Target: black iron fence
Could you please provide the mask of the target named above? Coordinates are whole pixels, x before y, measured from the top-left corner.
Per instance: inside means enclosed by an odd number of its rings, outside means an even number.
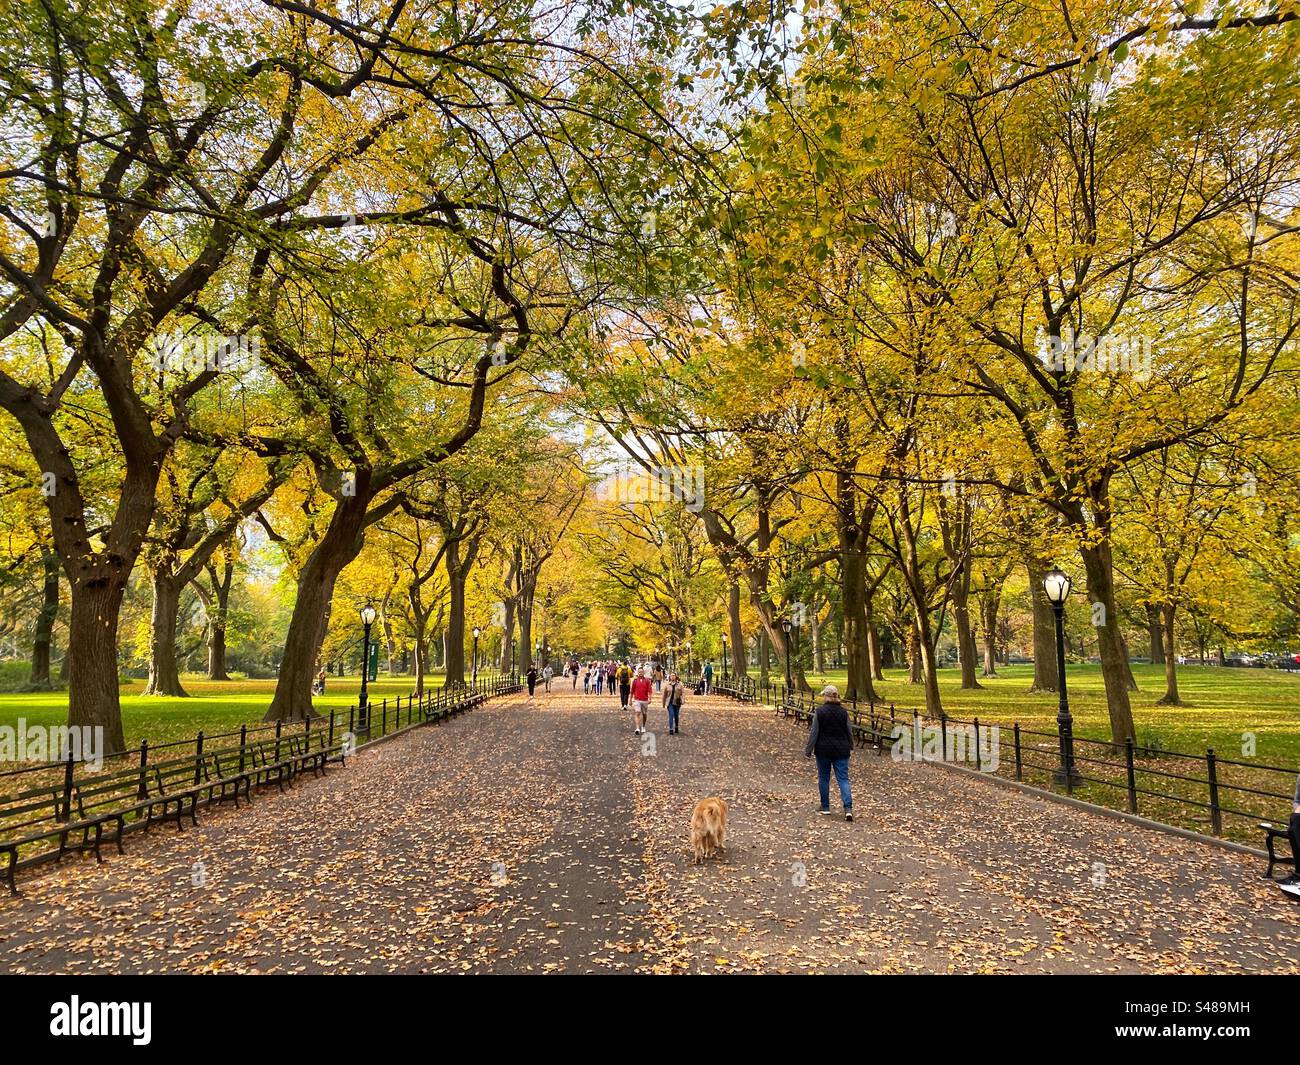
[[[181,830],[186,810],[196,824],[196,808],[250,796],[254,789],[273,784],[282,789],[304,771],[323,772],[330,762],[341,762],[357,750],[382,738],[467,711],[492,697],[520,690],[519,676],[482,673],[473,682],[352,705],[306,721],[248,726],[217,733],[198,732],[193,739],[152,744],[146,739],[136,748],[105,757],[101,765],[79,760],[73,744],[61,760],[26,764],[0,772],[0,854],[9,860],[0,873],[15,892],[14,873],[24,867],[58,859],[70,851],[93,850],[98,858],[105,835],[120,850],[123,835],[150,827],[155,820],[173,821]]]
[[[1129,742],[1122,744],[1073,735],[1074,774],[1066,773],[1061,765],[1059,733],[1020,725],[946,716],[930,717],[920,710],[898,709],[891,703],[846,703],[858,741],[892,753],[897,759],[951,762],[1176,826],[1258,846],[1261,822],[1285,827],[1289,820],[1299,768],[1272,765],[1254,759],[1225,757],[1212,747],[1198,753]],[[760,684],[749,678],[729,678],[714,690],[733,699],[775,707],[776,713],[808,721],[818,700],[811,693],[787,690],[783,684]]]

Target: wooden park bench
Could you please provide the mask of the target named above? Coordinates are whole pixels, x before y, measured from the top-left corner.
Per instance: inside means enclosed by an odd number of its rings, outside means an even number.
[[[1261,822],[1258,827],[1264,831],[1268,860],[1267,868],[1262,878],[1271,880],[1274,866],[1280,860],[1275,851],[1275,842],[1278,838],[1291,843],[1287,828],[1276,826],[1269,822]]]
[[[893,733],[894,723],[888,718],[878,715],[873,704],[865,713],[861,710],[853,710],[850,715],[851,727],[857,745],[863,747],[870,745],[875,747],[878,755],[883,755],[885,750],[892,747],[894,740]]]

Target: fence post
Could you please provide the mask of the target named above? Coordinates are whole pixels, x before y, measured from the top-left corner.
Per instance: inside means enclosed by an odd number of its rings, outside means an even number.
[[[146,738],[141,742],[139,771],[138,798],[142,800],[147,798],[147,782],[148,752],[148,742]]]
[[[382,700],[381,707],[381,736],[387,734],[387,699],[386,697]]]
[[[281,749],[282,721],[277,721],[275,732],[275,760],[278,764],[281,759]]]
[[[244,773],[246,766],[245,760],[246,754],[246,737],[247,727],[244,723],[240,729],[240,744],[239,771]]]
[[[1207,763],[1212,825],[1213,834],[1219,837],[1222,833],[1222,814],[1219,800],[1217,774],[1217,759],[1213,748],[1208,748],[1206,757]]]
[[[332,749],[334,744],[334,731],[335,713],[332,707],[329,713],[328,749]]]
[[[1013,726],[1016,780],[1021,782],[1022,778],[1022,754],[1019,722],[1015,722]]]
[[[946,764],[947,758],[946,725],[946,712],[941,710],[940,714],[941,736],[941,745],[942,759]],[[978,742],[978,734],[977,736],[977,744]]]
[[[71,821],[70,811],[74,776],[74,767],[73,750],[71,742],[69,742],[67,752],[64,777],[63,808],[63,821]]]
[[[973,718],[974,728],[974,741],[976,761],[976,767],[978,771],[982,771],[982,765],[980,747],[980,725],[978,717]]]
[[[204,734],[201,729],[197,734],[196,738],[195,755],[195,769],[194,784],[197,786],[201,781],[202,762],[203,758]],[[211,797],[209,794],[209,802]]]
[[[1135,774],[1135,754],[1133,737],[1129,736],[1126,740],[1125,749],[1127,780],[1128,801],[1129,813],[1138,814],[1138,801]]]

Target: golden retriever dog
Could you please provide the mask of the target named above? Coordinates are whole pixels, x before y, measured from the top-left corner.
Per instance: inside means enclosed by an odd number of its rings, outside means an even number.
[[[723,799],[716,797],[709,797],[698,802],[694,808],[690,825],[691,844],[696,864],[700,864],[717,850],[724,849],[727,824],[728,806]]]

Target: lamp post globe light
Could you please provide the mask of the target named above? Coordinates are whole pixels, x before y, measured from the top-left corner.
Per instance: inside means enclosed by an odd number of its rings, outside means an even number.
[[[477,683],[478,657],[478,642],[482,631],[480,627],[475,626],[472,631],[473,642],[472,647],[472,681],[475,687]]]
[[[368,732],[369,724],[368,697],[368,683],[371,628],[377,618],[377,611],[368,602],[359,612],[363,627],[363,635],[361,683],[358,699],[358,732]]]
[[[787,697],[792,687],[791,648],[791,640],[790,636],[792,628],[792,622],[788,617],[782,620],[781,626],[785,635],[785,678]]]
[[[1066,680],[1064,634],[1064,608],[1071,589],[1070,577],[1058,568],[1053,568],[1043,577],[1043,590],[1053,610],[1055,628],[1058,674],[1059,705],[1057,718],[1060,750],[1060,764],[1053,773],[1053,783],[1071,790],[1082,783],[1082,778],[1075,766],[1072,731],[1072,717],[1069,707]]]

